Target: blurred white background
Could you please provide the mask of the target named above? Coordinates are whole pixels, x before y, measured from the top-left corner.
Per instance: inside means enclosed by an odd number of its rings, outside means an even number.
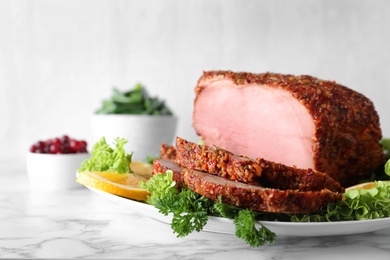
[[[89,117],[111,93],[113,85],[123,90],[131,89],[137,81],[145,84],[151,95],[160,97],[166,101],[180,119],[176,134],[191,140],[198,140],[191,124],[195,84],[204,70],[226,69],[259,73],[267,71],[294,74],[309,74],[324,79],[334,80],[366,95],[374,102],[379,113],[384,136],[390,136],[390,34],[390,1],[384,0],[316,0],[189,0],[185,1],[175,0],[154,1],[150,0],[117,1],[87,0],[79,1],[23,0],[9,1],[0,0],[0,159],[24,161],[25,153],[33,142],[65,134],[82,139],[91,140]]]

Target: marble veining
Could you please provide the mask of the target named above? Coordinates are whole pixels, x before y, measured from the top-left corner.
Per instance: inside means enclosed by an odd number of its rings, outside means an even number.
[[[168,224],[162,223],[146,216],[140,212],[132,212],[127,208],[114,203],[83,187],[73,190],[60,192],[36,193],[30,192],[26,172],[9,164],[4,166],[6,170],[0,173],[0,259],[159,259],[276,259],[280,260],[289,259],[326,259],[368,259],[374,256],[376,260],[390,259],[390,228],[370,233],[355,235],[318,237],[278,237],[276,243],[258,248],[251,248],[244,242],[233,235],[229,235],[207,232],[195,232],[184,238],[177,238]]]

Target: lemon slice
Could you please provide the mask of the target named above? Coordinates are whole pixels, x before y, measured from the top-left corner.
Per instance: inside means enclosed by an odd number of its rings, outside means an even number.
[[[148,163],[136,161],[132,161],[130,164],[130,167],[131,171],[140,176],[148,179],[152,177],[153,165]]]
[[[366,182],[368,183],[363,183],[359,184],[346,188],[346,191],[350,190],[359,189],[370,189],[376,187],[376,182]]]
[[[146,182],[151,176],[152,169],[149,164],[143,163],[133,162],[131,168],[134,173],[127,173],[123,174],[110,172],[79,172],[76,181],[81,184],[85,186],[94,188],[113,194],[124,197],[141,201],[145,201],[149,193],[145,189],[139,188],[139,182],[142,181]]]

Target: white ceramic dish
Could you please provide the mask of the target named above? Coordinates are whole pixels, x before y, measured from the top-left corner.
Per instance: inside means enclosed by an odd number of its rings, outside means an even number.
[[[132,159],[135,161],[146,161],[147,156],[151,156],[153,157],[159,155],[161,143],[172,144],[175,134],[177,122],[177,118],[174,116],[154,115],[122,115],[110,114],[106,115],[98,114],[94,114],[91,118],[91,124],[94,141],[94,143],[101,139],[104,135],[108,144],[112,144],[116,137],[125,138],[128,142],[125,146],[126,151],[129,153],[134,152]]]
[[[314,223],[279,222],[267,221],[260,222],[279,236],[311,237],[320,236],[325,236],[348,235],[372,232],[387,228],[390,228],[390,218],[379,219],[360,221],[326,222]],[[95,189],[91,188],[90,189],[115,203],[122,205],[132,211],[138,212],[159,221],[167,224],[171,224],[171,216],[164,216],[154,207],[145,203],[139,202],[121,197]],[[209,217],[208,224],[204,227],[203,231],[235,235],[235,229],[232,220],[224,218],[214,217]]]
[[[48,191],[53,190],[66,190],[78,188],[83,186],[75,182],[75,173],[85,159],[89,159],[90,154],[86,153],[68,154],[44,154],[28,152],[26,158],[27,171],[30,184],[32,190]]]

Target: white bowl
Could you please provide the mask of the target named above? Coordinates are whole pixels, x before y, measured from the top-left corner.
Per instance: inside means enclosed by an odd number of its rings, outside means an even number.
[[[115,138],[119,137],[127,139],[128,143],[126,144],[125,148],[128,153],[134,152],[133,155],[132,160],[137,161],[145,161],[148,156],[159,156],[160,147],[162,143],[168,144],[172,144],[175,136],[177,122],[177,118],[174,116],[148,115],[121,115],[111,114],[107,115],[95,114],[91,116],[91,123],[94,141],[95,143],[104,136],[108,144],[112,144]]]
[[[66,190],[78,188],[83,186],[76,182],[76,178],[75,174],[84,160],[89,158],[90,154],[86,153],[68,154],[45,154],[28,152],[26,159],[27,171],[31,189],[34,190],[44,191],[59,190]]]

